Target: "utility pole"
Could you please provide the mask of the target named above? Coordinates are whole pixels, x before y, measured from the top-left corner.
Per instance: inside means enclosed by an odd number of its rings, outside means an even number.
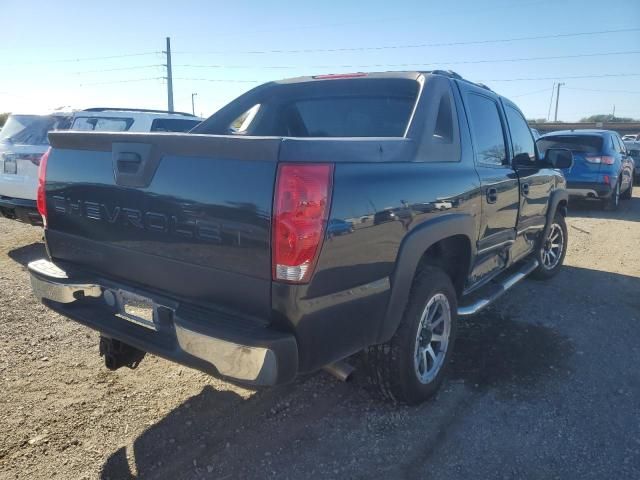
[[[167,82],[168,108],[169,113],[174,111],[173,92],[172,70],[171,59],[171,52],[170,37],[166,37],[166,51],[162,52],[166,54],[166,62],[167,74],[166,78]]]
[[[615,119],[615,105],[614,103],[613,108],[612,119]]]
[[[194,97],[197,96],[197,93],[193,93],[191,94],[192,106],[192,112],[195,117],[195,108]]]
[[[558,113],[558,109],[560,92],[560,87],[565,85],[565,83],[558,83],[557,85],[556,102],[555,113],[554,122],[557,122]]]
[[[550,119],[550,114],[552,107],[553,102],[553,98],[555,90],[556,83],[554,82],[553,82],[550,100],[548,111],[547,120],[548,122]]]

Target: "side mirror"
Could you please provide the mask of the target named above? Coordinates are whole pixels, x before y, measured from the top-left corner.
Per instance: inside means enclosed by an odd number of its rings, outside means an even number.
[[[572,152],[570,150],[561,148],[549,148],[545,154],[544,161],[548,164],[557,169],[561,169],[572,168],[574,161]]]
[[[518,154],[513,158],[512,163],[513,168],[521,168],[534,167],[535,163],[527,153],[523,152]]]

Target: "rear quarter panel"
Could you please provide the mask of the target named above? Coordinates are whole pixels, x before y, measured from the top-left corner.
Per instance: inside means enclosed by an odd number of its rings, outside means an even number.
[[[300,371],[311,371],[327,363],[327,359],[345,357],[377,342],[383,328],[390,299],[394,271],[403,241],[427,221],[453,214],[463,213],[474,217],[480,213],[479,182],[474,169],[463,163],[392,162],[388,163],[341,163],[335,165],[333,197],[329,223],[349,223],[353,228],[326,235],[315,273],[310,284],[296,287],[274,283],[273,290],[274,317],[294,328],[300,348]]]

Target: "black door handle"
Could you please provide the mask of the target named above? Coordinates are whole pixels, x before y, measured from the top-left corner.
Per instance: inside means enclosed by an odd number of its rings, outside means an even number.
[[[525,196],[528,195],[529,195],[529,184],[525,184],[527,183],[523,184],[522,185],[522,192]]]
[[[487,203],[496,203],[498,198],[498,195],[497,188],[492,187],[487,189],[486,193]]]

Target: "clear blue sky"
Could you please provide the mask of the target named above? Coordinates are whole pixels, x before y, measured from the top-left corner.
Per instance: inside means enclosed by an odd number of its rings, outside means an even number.
[[[176,110],[191,111],[191,92],[197,92],[196,112],[207,116],[256,83],[279,78],[322,73],[449,68],[474,81],[481,81],[517,102],[529,118],[547,117],[553,81],[566,82],[561,92],[559,118],[568,121],[596,113],[610,113],[615,105],[617,116],[640,116],[640,31],[492,43],[444,44],[599,31],[640,28],[640,0],[594,0],[376,1],[247,1],[243,2],[134,0],[101,2],[52,0],[2,0],[0,111],[41,111],[64,105],[73,107],[108,106],[166,108],[166,86],[161,79],[165,36],[172,38],[175,102]],[[575,55],[593,55],[605,53],[610,55],[511,62],[492,62],[496,60]],[[429,43],[423,47],[328,51],[317,50],[404,46]],[[638,75],[597,78],[573,78],[569,77],[631,73]],[[90,60],[86,57],[116,56],[141,53],[145,55]],[[272,50],[316,50],[307,52],[246,53]],[[497,81],[548,77],[543,80]],[[425,66],[387,66],[409,63]],[[214,82],[193,79],[226,80]]]

